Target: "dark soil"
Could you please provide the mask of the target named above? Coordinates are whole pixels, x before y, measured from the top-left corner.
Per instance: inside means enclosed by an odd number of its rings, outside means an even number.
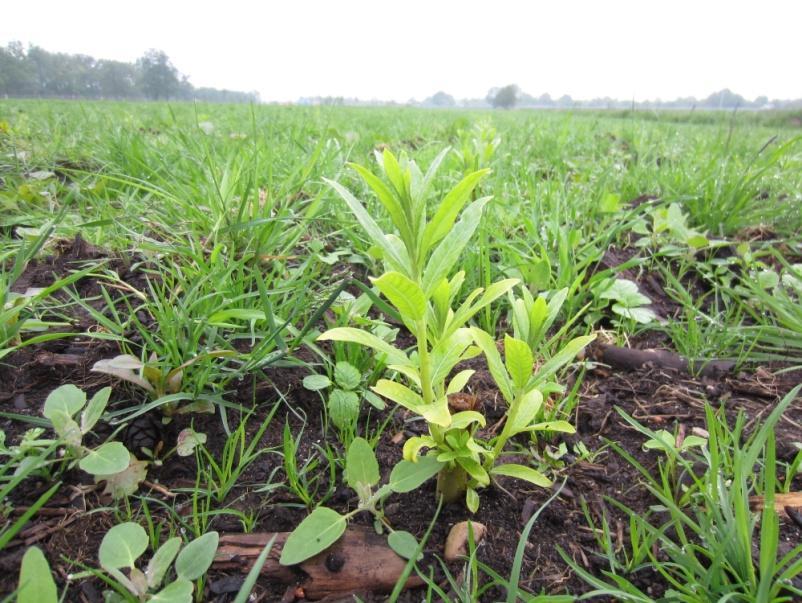
[[[554,474],[556,483],[566,482],[558,497],[542,511],[526,545],[520,585],[533,592],[579,594],[589,589],[565,564],[557,547],[593,574],[607,569],[583,510],[584,503],[597,524],[604,512],[611,521],[618,544],[625,544],[627,525],[626,517],[606,501],[607,496],[642,514],[654,503],[635,468],[606,446],[609,440],[618,444],[647,468],[656,468],[657,454],[643,452],[643,438],[615,411],[618,407],[650,428],[687,431],[704,426],[705,402],[724,409],[728,422],[744,411],[750,427],[768,415],[781,397],[800,381],[798,371],[777,376],[766,368],[716,379],[700,379],[654,368],[622,373],[600,367],[585,374],[575,418],[578,433],[565,439],[569,451]],[[286,486],[258,492],[264,485],[286,482],[281,455],[284,424],[299,441],[298,465],[316,458],[318,466],[311,474],[314,498],[342,512],[354,506],[353,492],[341,486],[339,466],[333,484],[324,451],[327,445],[341,453],[342,446],[331,436],[325,441],[320,397],[302,387],[304,368],[272,369],[237,385],[225,399],[254,410],[247,423],[250,435],[276,410],[259,446],[268,450],[246,469],[234,488],[216,508],[239,512],[252,522],[251,531],[291,531],[308,511]],[[28,545],[40,545],[63,584],[68,574],[82,570],[81,565],[96,566],[98,545],[109,527],[128,518],[125,511],[116,516],[109,509],[114,507],[88,475],[77,470],[65,473],[61,489],[0,554],[0,593],[14,591],[21,556]],[[119,353],[113,343],[77,337],[26,348],[6,358],[0,368],[0,411],[37,416],[48,393],[61,384],[73,383],[91,392],[112,383],[117,407],[145,401],[139,393],[89,370],[95,361]],[[507,478],[481,492],[481,507],[472,517],[461,504],[443,507],[426,547],[428,555],[439,555],[451,525],[469,518],[487,525],[488,533],[478,550],[479,560],[505,577],[509,574],[523,526],[553,493]],[[196,458],[171,456],[160,466],[152,466],[138,497],[131,498],[131,518],[144,522],[144,502],[155,524],[166,531],[169,517],[190,520],[196,479]],[[86,260],[101,262],[137,288],[144,278],[132,261],[107,255],[82,241],[73,241],[51,259],[32,264],[17,287],[40,286]],[[392,525],[421,537],[435,515],[434,480],[417,492],[389,497],[385,511]],[[377,453],[384,478],[400,458],[405,438],[420,432],[423,425],[396,411],[378,440]],[[218,459],[227,437],[219,414],[183,416],[156,432],[170,450],[179,431],[190,425],[208,435],[208,448]],[[472,367],[479,370],[469,385],[492,426],[503,414],[502,400],[480,360],[473,360]],[[802,440],[802,401],[797,399],[776,428],[778,458],[788,462],[796,452],[793,444]],[[206,601],[231,601],[243,577],[213,570],[208,575]],[[12,518],[52,485],[42,480],[27,480],[11,493]],[[69,601],[102,601],[103,584],[97,580],[85,580],[70,587]],[[231,513],[212,516],[207,527],[222,532],[243,532],[242,516]],[[292,600],[286,586],[261,580],[256,591],[262,601]],[[644,571],[630,578],[656,597],[667,587],[653,572]],[[788,548],[802,541],[802,529],[787,518],[781,520],[781,541]],[[2,418],[0,424],[8,443],[15,443],[28,426],[21,421]],[[95,295],[99,290],[93,279],[84,279],[75,286],[81,296]],[[580,441],[591,454],[583,459],[576,456],[576,446]],[[239,422],[237,411],[226,411],[232,429]],[[87,328],[88,315],[75,316],[77,327]],[[501,592],[488,592],[486,601],[505,597]],[[370,516],[360,516],[355,522],[370,525]],[[622,263],[613,250],[607,262]],[[408,594],[406,601],[420,600],[420,595]],[[461,568],[456,564],[449,569],[457,576]],[[376,429],[376,411],[369,422]],[[659,298],[657,287],[649,293]]]

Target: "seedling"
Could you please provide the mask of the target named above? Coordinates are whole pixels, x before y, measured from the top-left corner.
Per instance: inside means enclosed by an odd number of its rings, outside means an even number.
[[[108,531],[101,542],[98,555],[102,570],[114,581],[116,591],[105,592],[105,601],[127,601],[130,593],[137,601],[154,601],[174,603],[191,603],[194,586],[193,582],[204,576],[211,564],[217,549],[219,537],[217,532],[209,532],[190,542],[182,548],[181,538],[177,536],[166,541],[154,552],[144,572],[136,566],[138,559],[147,551],[149,541],[146,531],[139,524],[128,522],[115,526]],[[174,580],[163,587],[161,585],[172,569],[175,576]]]
[[[438,481],[438,491],[450,503],[464,495],[469,472],[477,482],[485,485],[490,482],[476,457],[484,450],[473,438],[474,427],[485,423],[484,416],[474,411],[464,411],[451,416],[447,396],[461,392],[474,372],[465,369],[449,380],[452,369],[461,361],[477,354],[467,323],[475,314],[511,289],[519,281],[509,279],[472,291],[456,310],[452,309],[466,276],[461,270],[449,278],[449,274],[479,223],[483,209],[490,199],[486,197],[467,204],[473,190],[488,171],[482,170],[470,173],[446,194],[429,221],[426,199],[432,180],[445,152],[439,154],[424,177],[413,161],[404,161],[402,166],[387,149],[378,160],[389,184],[361,166],[353,166],[373,190],[389,214],[399,234],[385,234],[358,200],[336,181],[329,184],[340,194],[372,241],[382,252],[387,271],[371,281],[397,310],[404,324],[416,340],[416,354],[408,354],[366,331],[348,327],[333,328],[322,334],[319,339],[359,343],[385,355],[389,368],[403,376],[411,386],[386,379],[379,380],[372,390],[427,420],[430,436],[426,443],[442,454],[443,471]],[[417,449],[408,457],[417,458]]]
[[[110,387],[104,388],[94,395],[87,405],[87,395],[74,385],[68,384],[60,387],[50,393],[45,402],[43,414],[50,422],[60,441],[65,447],[70,457],[78,462],[78,466],[86,472],[96,476],[110,476],[126,470],[131,460],[130,454],[122,443],[113,441],[105,443],[96,448],[87,447],[83,442],[83,437],[90,432],[100,419],[106,407],[111,391]]]
[[[347,449],[344,476],[346,483],[357,493],[359,500],[357,508],[344,515],[326,507],[318,507],[305,519],[296,528],[289,536],[283,548],[280,563],[284,565],[295,565],[321,552],[336,542],[343,534],[351,517],[363,511],[373,513],[375,529],[380,533],[386,528],[391,530],[387,542],[400,556],[408,558],[413,555],[417,545],[415,538],[407,532],[392,530],[385,518],[382,509],[383,502],[391,493],[405,493],[416,489],[440,471],[442,464],[433,457],[425,457],[414,463],[403,459],[394,467],[387,483],[376,489],[380,479],[379,466],[372,448],[365,439],[356,437]]]
[[[326,402],[329,417],[333,423],[344,437],[345,442],[348,443],[354,432],[359,415],[361,398],[365,400],[378,410],[385,409],[385,403],[374,393],[366,388],[365,380],[359,370],[347,361],[340,361],[335,364],[333,371],[333,382],[327,375],[315,374],[304,377],[303,383],[304,387],[312,391],[320,391],[330,389]]]
[[[651,300],[640,292],[636,283],[626,279],[615,279],[605,284],[601,284],[598,289],[598,298],[602,300],[608,300],[613,302],[612,311],[620,317],[636,323],[647,324],[656,320],[658,315],[650,308]]]

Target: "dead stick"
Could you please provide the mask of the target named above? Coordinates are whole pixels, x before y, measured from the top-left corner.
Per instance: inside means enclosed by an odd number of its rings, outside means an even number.
[[[718,377],[731,371],[734,366],[734,362],[719,360],[712,360],[706,363],[699,361],[691,361],[675,353],[664,350],[647,349],[643,350],[604,344],[595,345],[596,356],[598,360],[615,368],[626,370],[633,370],[649,365],[660,368],[671,369],[686,373],[693,371],[707,377]]]
[[[307,598],[315,600],[334,595],[346,595],[354,592],[365,591],[386,593],[393,589],[407,562],[388,547],[385,537],[376,534],[374,530],[354,527],[348,529],[336,543],[321,553],[301,563],[294,568],[280,565],[279,560],[282,549],[289,533],[226,534],[221,537],[214,565],[217,569],[238,569],[243,572],[247,572],[270,539],[275,535],[275,541],[261,572],[272,579],[291,584],[298,581],[300,569],[302,578],[300,584]],[[417,577],[411,577],[406,584],[407,588],[421,585],[422,581]]]

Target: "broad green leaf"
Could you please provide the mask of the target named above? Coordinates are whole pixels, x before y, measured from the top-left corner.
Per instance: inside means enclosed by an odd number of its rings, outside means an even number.
[[[490,483],[490,479],[487,473],[478,461],[472,458],[463,456],[458,456],[455,461],[468,473],[468,475],[472,478],[481,486],[486,486]]]
[[[90,400],[81,416],[81,424],[80,429],[83,434],[88,433],[95,425],[101,417],[107,405],[111,392],[111,387],[105,387],[96,393]]]
[[[429,436],[414,436],[407,439],[403,447],[402,458],[408,461],[415,461],[421,449],[426,448],[433,448],[437,446],[437,444],[434,439]]]
[[[468,510],[472,513],[477,513],[480,503],[480,499],[478,494],[476,490],[472,488],[467,488],[466,493],[466,506]]]
[[[442,383],[452,371],[456,364],[462,360],[462,356],[465,351],[472,342],[472,338],[469,330],[464,328],[458,329],[449,336],[438,342],[432,351],[430,359],[431,373],[431,382],[437,384]]]
[[[176,559],[175,566],[176,573],[178,577],[186,580],[193,581],[203,576],[211,565],[218,547],[219,537],[217,531],[210,531],[195,539],[189,543],[181,550]]]
[[[474,341],[484,354],[487,362],[489,371],[493,377],[496,384],[508,404],[511,404],[514,398],[508,374],[503,364],[494,340],[488,333],[477,327],[472,327],[470,331]]]
[[[490,169],[484,169],[467,174],[458,184],[447,193],[425,230],[423,237],[423,250],[427,251],[449,233],[459,213],[470,198],[472,192],[480,181],[489,173]]]
[[[357,421],[359,414],[359,397],[355,392],[342,390],[337,388],[331,391],[328,402],[328,406],[329,416],[336,427],[340,429],[346,429],[351,427]]]
[[[403,375],[419,388],[421,387],[420,372],[419,374],[418,368],[410,365],[404,365],[390,364],[386,367]]]
[[[358,484],[373,486],[377,484],[380,478],[379,467],[374,451],[365,438],[357,437],[351,443],[348,448],[346,456],[346,464],[344,474],[345,481],[351,488],[356,489]]]
[[[403,493],[410,492],[419,488],[422,484],[435,475],[442,469],[443,465],[433,456],[418,457],[417,461],[403,460],[396,464],[391,472],[388,484],[392,491],[398,493]]]
[[[191,581],[182,578],[178,578],[163,589],[157,593],[148,598],[148,603],[192,603],[192,595],[194,587]]]
[[[501,464],[492,468],[491,475],[498,475],[507,476],[527,481],[535,485],[545,488],[551,487],[552,481],[542,474],[533,468],[517,464]]]
[[[411,324],[423,318],[426,312],[426,299],[422,290],[415,282],[398,272],[388,272],[371,281],[379,290],[398,310],[403,318]]]
[[[16,603],[58,603],[57,587],[51,573],[48,561],[39,547],[33,546],[27,549],[22,559]]]
[[[651,300],[640,292],[636,283],[626,279],[615,279],[613,283],[598,296],[602,299],[608,299],[617,301],[622,305],[629,308],[651,304]]]
[[[478,226],[484,206],[490,201],[490,197],[486,197],[471,203],[464,211],[459,221],[439,243],[432,253],[425,268],[423,276],[423,291],[425,295],[430,295],[434,289],[440,282],[442,278],[446,277],[453,267]]]
[[[319,391],[330,387],[332,384],[331,380],[325,375],[314,374],[306,376],[303,380],[303,385],[305,389],[313,391]]]
[[[59,412],[53,412],[51,419],[54,430],[65,444],[72,447],[76,447],[80,446],[82,439],[82,433],[79,424],[65,413]]]
[[[323,551],[336,542],[342,535],[346,528],[346,518],[333,510],[325,507],[318,507],[307,517],[303,520],[289,536],[284,545],[280,559],[281,565],[295,565]]]
[[[181,547],[181,538],[176,536],[163,543],[155,553],[149,562],[145,573],[147,580],[148,587],[152,589],[159,588],[165,575]]]
[[[509,424],[508,429],[511,436],[521,432],[527,429],[535,418],[542,406],[543,398],[542,393],[537,389],[532,389],[520,398],[516,403],[511,406],[507,420]]]
[[[70,384],[59,386],[48,395],[44,405],[43,415],[52,421],[56,417],[61,416],[72,417],[83,407],[86,402],[86,394],[80,389],[74,385]]]
[[[401,557],[405,559],[412,559],[416,552],[418,547],[418,542],[412,534],[406,531],[399,531],[397,530],[390,533],[388,537],[388,544],[393,551]],[[417,560],[420,560],[423,556],[422,552],[418,554]]]
[[[416,410],[427,422],[443,427],[449,427],[451,423],[451,416],[448,404],[447,395],[440,398],[431,404],[419,406]]]
[[[404,197],[409,193],[405,184],[405,179],[398,162],[394,154],[388,148],[383,149],[381,165],[385,174],[390,181],[399,196]]]
[[[130,459],[130,454],[123,444],[119,442],[108,442],[95,449],[89,450],[85,457],[80,460],[79,467],[84,471],[93,475],[112,475],[124,471],[129,467]]]
[[[383,410],[387,407],[384,401],[371,391],[363,391],[363,398],[372,406],[378,410]]]
[[[454,376],[449,383],[446,392],[447,394],[451,394],[461,392],[465,387],[471,377],[475,372],[474,370],[467,369],[461,371]]]
[[[355,390],[359,385],[362,379],[362,376],[358,369],[346,361],[341,361],[336,363],[334,370],[334,376],[337,386],[345,390]]]
[[[568,422],[563,420],[555,420],[553,421],[549,421],[533,424],[528,427],[526,431],[553,431],[565,433],[575,433],[575,427]]]
[[[645,307],[628,307],[621,304],[614,304],[612,307],[613,312],[625,318],[631,319],[641,324],[647,324],[656,320],[657,316],[655,312],[649,308]]]
[[[533,370],[534,358],[531,350],[526,342],[509,336],[505,334],[504,342],[505,354],[505,364],[508,372],[516,388],[523,389],[531,376]]]
[[[406,354],[371,333],[359,329],[348,327],[338,327],[326,331],[317,338],[320,341],[330,340],[357,343],[375,350],[386,355],[388,364],[410,365],[410,362]]]
[[[420,409],[424,404],[422,397],[411,389],[401,384],[385,379],[380,379],[371,389],[376,393],[386,398],[415,413],[420,414]]]
[[[463,429],[472,423],[477,423],[480,427],[484,427],[486,423],[485,417],[481,413],[474,411],[463,411],[455,414],[451,417],[451,423],[448,429]]]
[[[138,524],[131,522],[127,522],[113,527],[107,532],[102,541],[98,553],[101,566],[105,569],[133,568],[137,559],[148,549],[148,537],[144,529]]]

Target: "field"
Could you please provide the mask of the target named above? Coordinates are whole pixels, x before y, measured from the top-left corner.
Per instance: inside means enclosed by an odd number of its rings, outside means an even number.
[[[802,143],[798,115],[775,113],[646,113],[426,111],[416,109],[1,101],[0,106],[0,442],[0,592],[27,601],[93,601],[397,600],[402,601],[789,601],[802,599],[802,293]],[[449,530],[464,519],[483,524],[487,531],[469,530],[461,556],[443,558]]]

